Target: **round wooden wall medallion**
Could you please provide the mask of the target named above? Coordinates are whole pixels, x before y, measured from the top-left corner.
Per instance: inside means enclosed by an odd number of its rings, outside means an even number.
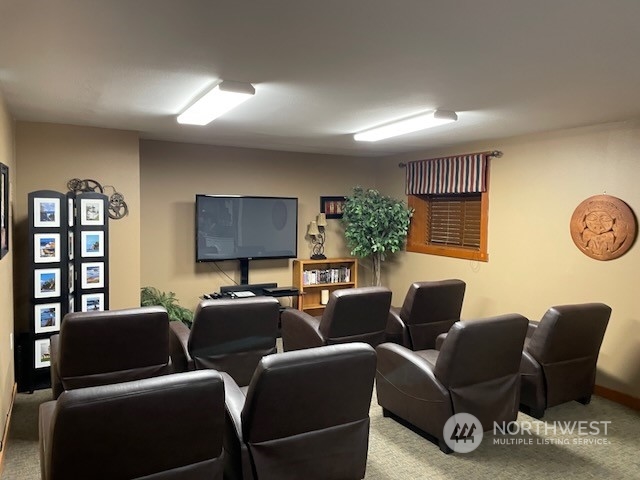
[[[634,242],[637,231],[636,219],[630,207],[620,199],[607,195],[597,195],[589,198],[580,203],[573,213],[570,223],[570,230],[573,241],[580,250],[589,257],[599,260],[609,260],[617,258],[627,252]]]

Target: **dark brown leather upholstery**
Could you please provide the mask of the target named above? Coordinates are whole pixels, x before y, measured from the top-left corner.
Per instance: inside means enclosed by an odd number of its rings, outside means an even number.
[[[285,351],[301,349],[348,342],[364,342],[375,346],[385,341],[385,330],[392,294],[387,287],[360,287],[351,289],[340,289],[332,292],[324,312],[321,317],[314,317],[305,312],[293,309],[286,309],[282,314],[282,331],[283,347]]]
[[[176,362],[176,367],[183,370],[206,369],[214,369],[229,373],[239,385],[244,386],[248,384],[259,361],[264,355],[275,353],[280,311],[280,304],[274,297],[264,297],[233,299],[202,300],[196,309],[193,324],[190,331],[185,325],[179,322],[171,322],[170,326],[175,335],[172,339],[172,356]]]
[[[436,336],[448,332],[449,328],[460,318],[466,286],[464,281],[457,279],[448,279],[440,281],[433,281],[415,282],[409,288],[401,308],[391,306],[386,329],[387,341],[397,343],[413,350],[435,349]]]
[[[390,413],[437,439],[442,451],[450,453],[442,437],[445,423],[455,413],[470,413],[479,419],[485,431],[493,428],[493,422],[509,422],[516,419],[518,412],[520,385],[519,366],[523,344],[527,329],[527,319],[517,314],[509,314],[481,320],[456,322],[451,328],[439,352],[435,350],[414,351],[394,343],[385,343],[377,347],[378,363],[376,377],[377,400],[386,415]]]
[[[130,309],[114,310],[99,312],[79,312],[66,314],[61,324],[60,333],[51,337],[51,380],[54,398],[58,397],[63,390],[116,383],[167,374],[172,372],[170,357],[169,322],[166,310],[161,307],[141,307]]]
[[[109,480],[141,479],[148,480],[203,480],[222,479],[223,468],[224,398],[224,385],[219,373],[212,371],[182,373],[118,384],[84,388],[63,392],[58,399],[41,405],[39,422],[42,480],[71,480],[76,479]]]
[[[228,375],[222,373],[225,383],[227,410],[229,421],[224,443],[228,458],[225,468],[225,478],[233,479],[288,480],[337,480],[362,479],[365,474],[369,433],[369,412],[375,372],[376,356],[373,347],[363,343],[351,343],[269,355],[262,359],[247,389],[239,388]]]
[[[541,418],[546,408],[574,400],[584,403],[589,403],[595,384],[596,365],[599,352],[611,313],[611,308],[601,302],[550,307],[539,322],[530,322],[522,358],[521,369],[522,382],[521,403],[525,412],[537,418]]]

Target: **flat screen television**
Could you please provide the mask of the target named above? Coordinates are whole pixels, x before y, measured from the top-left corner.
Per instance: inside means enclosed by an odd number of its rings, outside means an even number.
[[[289,197],[271,197],[228,195],[209,195],[197,194],[196,199],[196,262],[211,262],[238,259],[245,268],[248,260],[262,259],[297,258],[298,199]]]

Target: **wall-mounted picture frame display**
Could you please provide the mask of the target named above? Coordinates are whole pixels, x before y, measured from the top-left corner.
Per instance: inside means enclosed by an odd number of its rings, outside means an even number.
[[[47,298],[60,296],[60,268],[54,268],[52,269],[34,269],[34,298]]]
[[[74,232],[69,231],[71,232],[68,232],[68,256],[69,260],[73,260],[74,258]]]
[[[104,231],[81,231],[81,257],[104,257]]]
[[[104,311],[104,293],[97,293],[95,294],[84,294],[81,296],[82,304],[82,312],[100,311]]]
[[[43,234],[34,234],[34,263],[55,263],[60,262],[60,233],[45,233]]]
[[[4,257],[9,252],[9,198],[10,200],[9,191],[9,171],[7,166],[1,163],[0,164],[0,258]]]
[[[74,202],[73,198],[69,198],[67,199],[68,203],[68,224],[69,228],[74,226],[74,221],[75,217],[74,212]]]
[[[49,338],[45,339],[36,339],[34,343],[35,363],[35,368],[41,368],[50,367],[51,360],[50,345],[50,339]]]
[[[36,197],[34,200],[34,227],[51,227],[55,228],[60,227],[60,198],[42,198]]]
[[[344,204],[347,197],[341,196],[320,196],[320,212],[325,214],[327,219],[339,219],[343,217]]]
[[[81,286],[83,289],[104,288],[104,262],[87,262],[81,264]]]
[[[36,304],[34,307],[34,320],[35,326],[34,330],[36,334],[50,332],[56,332],[60,330],[61,312],[61,307],[60,303],[48,303],[46,304]]]
[[[104,225],[104,201],[101,199],[81,199],[80,204],[80,224],[84,226],[100,226]]]

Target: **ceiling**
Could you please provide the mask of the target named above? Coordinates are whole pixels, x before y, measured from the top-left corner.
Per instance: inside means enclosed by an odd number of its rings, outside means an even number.
[[[387,155],[444,147],[449,145],[640,117],[640,0],[323,0],[0,0],[0,86],[12,115],[19,121],[51,122],[139,131],[141,138],[294,151],[370,156]],[[235,110],[204,127],[178,125],[175,117],[204,90],[223,79],[252,82],[257,94]],[[367,128],[437,108],[458,112],[457,123],[374,143],[356,143],[351,134]]]

